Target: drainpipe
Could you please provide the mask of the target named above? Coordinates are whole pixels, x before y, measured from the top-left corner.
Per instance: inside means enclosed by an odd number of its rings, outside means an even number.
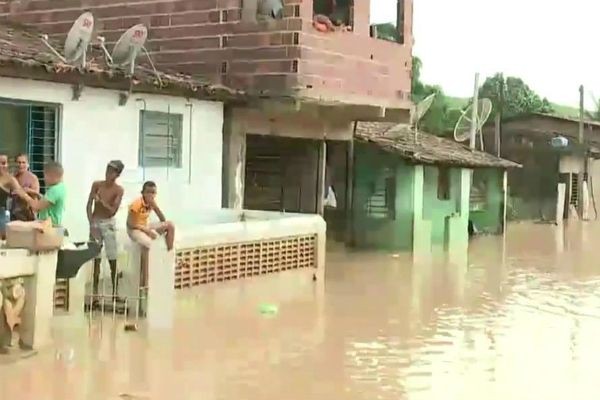
[[[191,184],[192,174],[192,141],[193,133],[192,135],[193,129],[193,103],[189,103],[185,106],[189,108],[189,128],[188,161],[188,184]]]
[[[170,120],[171,115],[170,102],[167,107],[167,137],[168,139],[166,151],[167,151],[167,160],[169,156],[169,150],[171,150],[172,144],[171,126],[170,121],[171,123],[171,118]],[[170,165],[167,164],[167,169],[166,167],[167,173],[167,182],[169,181],[170,175]]]
[[[139,160],[137,165],[142,164],[143,180],[145,183],[146,179],[146,175],[145,166],[143,165],[144,151],[144,118],[140,118],[140,133],[141,141],[139,141],[139,147],[138,156]],[[146,111],[147,107],[147,104],[144,98],[137,98],[135,103],[143,103],[143,109],[140,111]]]

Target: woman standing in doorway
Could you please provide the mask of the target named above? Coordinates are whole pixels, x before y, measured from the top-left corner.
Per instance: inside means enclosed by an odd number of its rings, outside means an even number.
[[[8,201],[13,194],[25,202],[31,208],[35,207],[35,202],[22,188],[15,177],[10,174],[8,164],[8,156],[4,154],[0,154],[0,238],[5,239],[5,233],[6,225],[9,221],[8,214]]]
[[[40,186],[38,177],[36,175],[29,171],[29,165],[28,156],[25,154],[19,154],[15,159],[17,166],[17,170],[14,176],[25,192],[32,198],[38,198],[40,194]],[[26,201],[23,200],[16,195],[12,195],[12,203],[10,211],[12,221],[31,221],[35,220],[35,214]]]

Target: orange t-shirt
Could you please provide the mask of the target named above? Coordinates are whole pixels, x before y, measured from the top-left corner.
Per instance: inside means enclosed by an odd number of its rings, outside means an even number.
[[[132,203],[129,207],[129,212],[132,217],[132,221],[133,225],[140,226],[144,226],[144,227],[148,225],[149,217],[152,210],[145,204],[142,197],[140,197]]]

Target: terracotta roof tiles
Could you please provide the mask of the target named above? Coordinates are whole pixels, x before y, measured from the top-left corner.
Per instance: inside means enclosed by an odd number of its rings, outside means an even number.
[[[355,138],[360,141],[373,144],[385,151],[396,153],[402,158],[416,164],[430,164],[479,168],[487,167],[502,168],[519,168],[521,165],[511,161],[499,158],[488,153],[476,150],[472,151],[465,145],[448,139],[419,131],[418,141],[415,142],[414,131],[407,125],[400,125],[392,123],[376,122],[358,122],[356,127]]]

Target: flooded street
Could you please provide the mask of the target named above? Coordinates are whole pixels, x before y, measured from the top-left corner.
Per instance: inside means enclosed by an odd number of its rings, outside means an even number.
[[[501,237],[483,237],[472,241],[468,265],[447,265],[442,262],[412,266],[407,256],[382,253],[348,252],[333,246],[328,258],[326,292],[321,296],[311,284],[299,285],[292,279],[274,277],[248,283],[234,283],[184,294],[178,301],[178,314],[174,332],[155,336],[141,332],[125,333],[122,323],[107,319],[90,322],[60,316],[56,322],[56,348],[12,364],[0,364],[0,399],[184,399],[226,400],[397,399],[597,399],[600,386],[597,381],[600,351],[600,225],[571,226],[564,232],[551,225],[519,224],[511,227],[504,244]],[[260,314],[258,307],[265,302],[278,306],[273,315]]]

